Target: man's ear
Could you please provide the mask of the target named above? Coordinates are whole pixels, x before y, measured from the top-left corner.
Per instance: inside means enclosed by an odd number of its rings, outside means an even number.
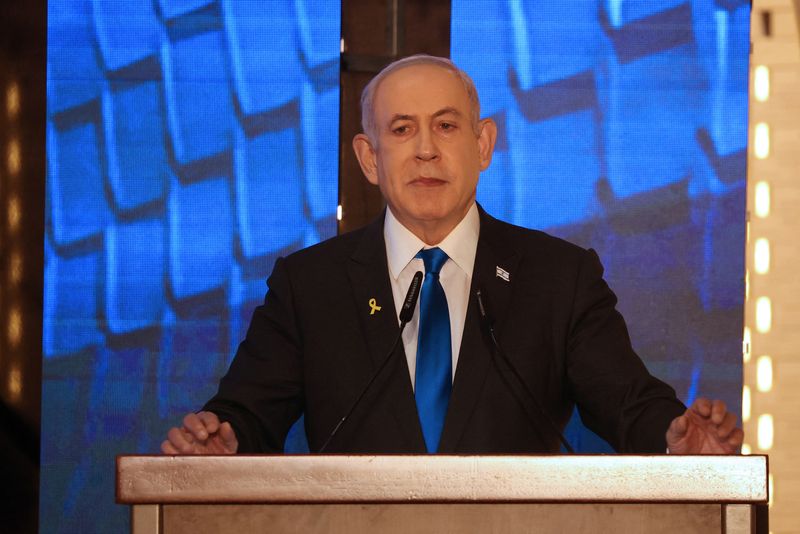
[[[480,165],[481,171],[485,170],[490,165],[497,137],[497,126],[493,119],[487,118],[480,121],[479,126],[480,132],[478,138]]]
[[[374,185],[378,185],[378,179],[376,153],[369,138],[365,134],[361,133],[355,136],[353,140],[353,148],[362,170],[368,181]]]

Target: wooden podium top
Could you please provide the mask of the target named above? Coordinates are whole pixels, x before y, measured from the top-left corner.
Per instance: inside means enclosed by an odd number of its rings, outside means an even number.
[[[533,456],[453,456],[435,455],[413,456],[282,455],[268,456],[149,456],[118,456],[117,461],[117,502],[122,504],[175,503],[323,503],[466,502],[685,502],[767,503],[767,456],[637,456],[615,455]]]

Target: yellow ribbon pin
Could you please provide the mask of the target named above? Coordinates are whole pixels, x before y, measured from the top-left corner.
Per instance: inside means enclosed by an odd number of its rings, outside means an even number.
[[[381,310],[381,306],[378,306],[375,298],[371,298],[368,303],[371,309],[370,314],[370,315],[374,315],[375,312]]]

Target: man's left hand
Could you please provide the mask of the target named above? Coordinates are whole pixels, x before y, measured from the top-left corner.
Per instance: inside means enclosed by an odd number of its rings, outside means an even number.
[[[705,398],[699,398],[687,409],[684,414],[674,419],[666,433],[666,441],[670,454],[736,454],[741,446],[744,436],[742,429],[736,426],[737,418],[733,413],[728,412],[725,403],[719,400],[712,401]]]

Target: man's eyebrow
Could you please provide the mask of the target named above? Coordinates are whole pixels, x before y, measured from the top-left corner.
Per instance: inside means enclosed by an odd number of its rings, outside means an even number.
[[[453,107],[446,107],[439,110],[433,114],[433,117],[436,118],[446,114],[452,114],[461,117],[462,113],[457,109]]]
[[[414,115],[404,114],[396,114],[391,117],[390,123],[392,123],[399,120],[413,120],[416,118]]]
[[[457,108],[451,107],[445,107],[433,113],[432,117],[437,118],[443,115],[452,114],[458,117],[464,116]],[[409,114],[396,114],[391,117],[390,123],[400,120],[416,120],[418,116]]]

